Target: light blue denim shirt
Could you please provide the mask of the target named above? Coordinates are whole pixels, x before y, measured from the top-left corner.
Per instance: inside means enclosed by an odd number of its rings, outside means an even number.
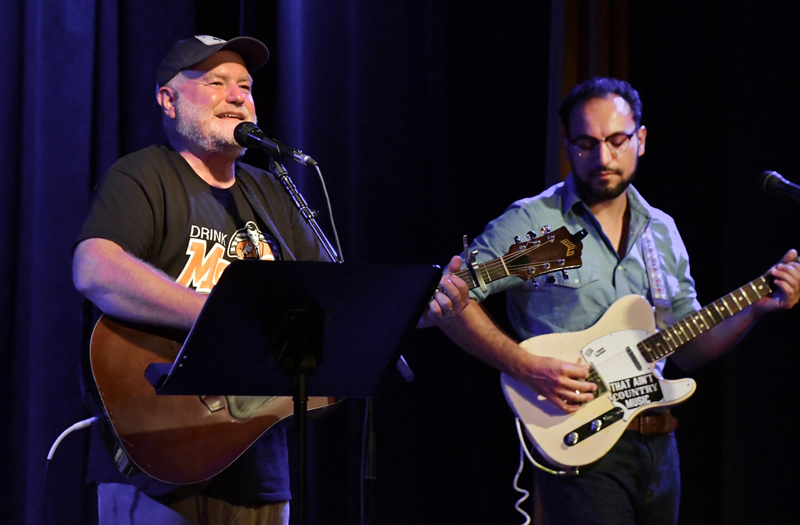
[[[579,331],[592,326],[618,298],[631,294],[643,295],[652,303],[640,239],[644,229],[649,223],[660,258],[661,269],[667,282],[674,318],[678,320],[699,309],[693,280],[690,274],[688,256],[673,219],[663,212],[650,206],[631,185],[627,191],[630,213],[630,226],[628,250],[624,257],[619,256],[594,216],[577,194],[572,173],[565,181],[551,187],[537,196],[516,201],[498,218],[489,223],[484,231],[470,246],[470,251],[478,249],[477,262],[484,262],[506,255],[516,236],[524,239],[527,231],[532,230],[538,234],[545,224],[553,230],[565,225],[571,234],[585,228],[589,235],[582,240],[582,267],[568,271],[568,281],[557,272],[555,284],[545,284],[545,277],[539,277],[540,286],[536,289],[531,282],[514,276],[488,283],[486,294],[477,288],[469,292],[474,299],[481,301],[489,294],[506,291],[508,315],[519,336],[524,339],[545,333]]]

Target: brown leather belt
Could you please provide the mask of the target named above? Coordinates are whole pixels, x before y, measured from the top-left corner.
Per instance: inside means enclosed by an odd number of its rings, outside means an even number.
[[[678,424],[678,420],[669,411],[663,412],[654,412],[641,414],[632,419],[625,430],[636,431],[644,435],[655,435],[666,434],[677,428]]]

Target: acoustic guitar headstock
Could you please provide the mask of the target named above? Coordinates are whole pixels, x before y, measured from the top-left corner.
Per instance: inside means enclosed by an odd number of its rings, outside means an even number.
[[[582,239],[588,234],[583,229],[573,235],[563,226],[551,232],[547,226],[542,229],[542,235],[537,237],[533,232],[528,232],[528,240],[523,242],[516,238],[516,242],[502,258],[509,275],[515,275],[526,280],[542,275],[561,271],[566,279],[566,270],[577,268],[581,266]]]

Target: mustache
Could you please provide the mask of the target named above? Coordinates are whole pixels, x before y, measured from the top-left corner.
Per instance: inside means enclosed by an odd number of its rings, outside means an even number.
[[[623,174],[621,168],[614,168],[607,166],[600,166],[592,170],[592,175],[598,175],[598,176],[604,172],[612,172],[620,176],[624,175]]]

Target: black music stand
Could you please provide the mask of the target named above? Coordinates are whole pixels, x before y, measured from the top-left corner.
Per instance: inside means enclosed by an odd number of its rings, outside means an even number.
[[[422,265],[369,265],[298,262],[234,261],[225,271],[211,293],[174,363],[149,365],[146,376],[160,395],[222,395],[293,396],[300,463],[299,489],[300,523],[304,523],[305,510],[306,404],[308,396],[337,397],[376,397],[384,372],[399,358],[399,345],[405,334],[414,328],[438,284],[441,268]]]

